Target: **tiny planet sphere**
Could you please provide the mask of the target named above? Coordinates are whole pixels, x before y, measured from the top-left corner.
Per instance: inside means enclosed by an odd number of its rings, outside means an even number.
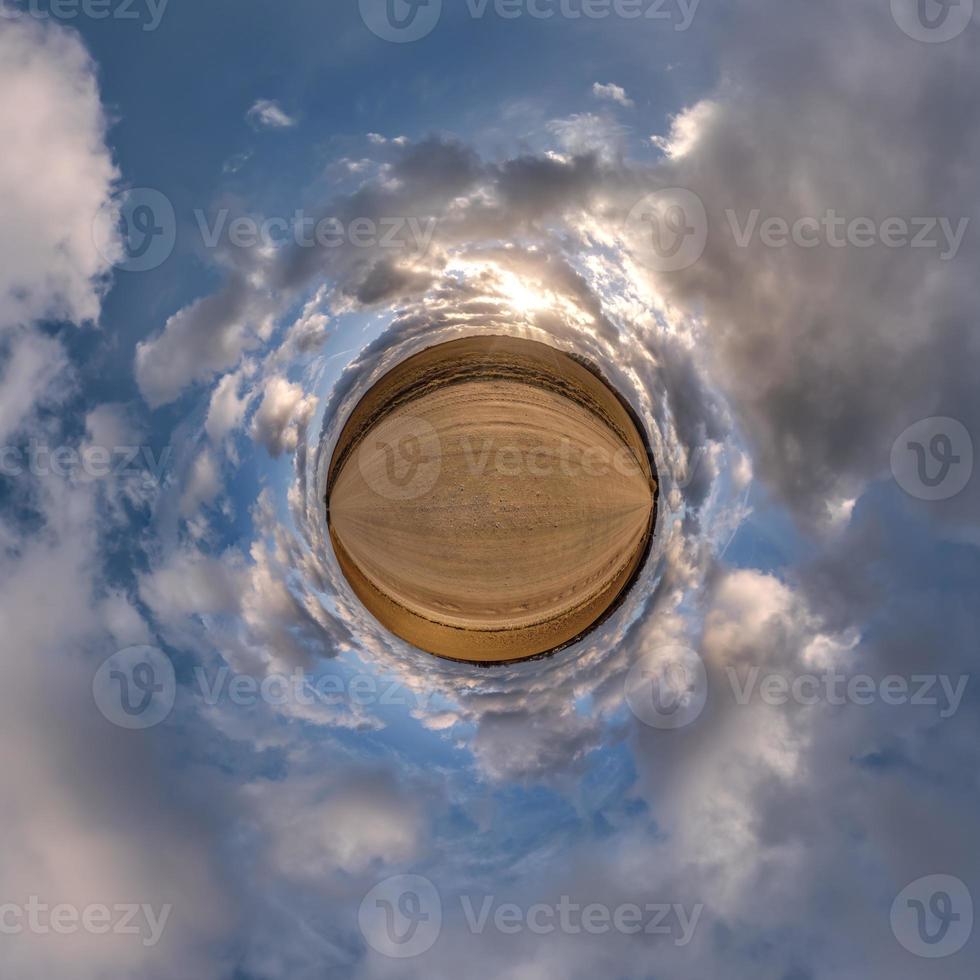
[[[641,570],[655,530],[658,484],[643,429],[626,403],[588,362],[544,344],[513,337],[478,336],[441,343],[406,358],[377,381],[353,408],[340,433],[327,472],[326,512],[330,540],[342,574],[367,610],[392,633],[420,649],[444,658],[487,665],[507,663],[551,653],[585,635],[620,603]]]

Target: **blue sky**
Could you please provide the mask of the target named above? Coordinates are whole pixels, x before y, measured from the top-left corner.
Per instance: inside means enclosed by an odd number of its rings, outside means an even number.
[[[561,16],[539,19],[511,0],[473,17],[474,3],[448,5],[426,37],[394,44],[368,29],[385,4],[169,0],[155,29],[121,16],[56,18],[11,0],[1,21],[0,198],[0,619],[7,633],[0,686],[0,795],[10,855],[0,864],[0,956],[13,977],[281,979],[336,977],[713,977],[791,980],[974,978],[979,960],[972,901],[980,894],[977,658],[980,542],[973,448],[980,422],[975,380],[979,73],[973,8],[893,1],[646,3],[665,19]],[[436,660],[388,633],[360,604],[333,558],[322,507],[331,447],[357,398],[393,364],[426,346],[472,333],[511,333],[588,357],[631,404],[647,429],[661,482],[656,544],[629,598],[599,629],[547,660],[485,670]],[[131,271],[147,213],[167,245],[149,269]],[[237,242],[233,222],[280,221],[276,241]],[[60,933],[30,920],[31,896],[73,919]],[[356,241],[357,223],[398,229],[397,245]],[[299,241],[293,228],[330,220],[339,242]],[[106,907],[107,932],[84,926],[86,911]],[[115,928],[128,902],[141,933]],[[848,237],[836,244],[827,215],[841,215]]]

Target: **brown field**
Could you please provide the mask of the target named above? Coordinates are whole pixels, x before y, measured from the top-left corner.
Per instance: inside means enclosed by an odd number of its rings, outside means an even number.
[[[406,360],[382,378],[357,405],[339,437],[328,475],[327,508],[330,535],[341,569],[361,601],[383,625],[412,644],[440,656],[488,664],[522,659],[558,649],[593,627],[625,593],[646,554],[655,519],[657,487],[644,442],[627,408],[597,375],[572,358],[543,345],[513,338],[481,337],[441,344]]]

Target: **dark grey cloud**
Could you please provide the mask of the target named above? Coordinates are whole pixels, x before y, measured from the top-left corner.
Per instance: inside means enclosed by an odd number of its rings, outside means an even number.
[[[978,106],[970,96],[976,73],[975,43],[969,33],[943,47],[915,42],[898,30],[885,9],[836,3],[820,9],[792,2],[775,18],[760,4],[741,4],[722,56],[723,81],[700,111],[683,116],[677,130],[679,152],[662,167],[668,182],[695,190],[705,204],[710,225],[706,252],[691,268],[662,278],[668,291],[704,311],[713,373],[730,397],[752,446],[758,473],[807,521],[825,518],[827,497],[854,497],[865,483],[886,471],[892,442],[911,421],[934,415],[952,415],[976,433],[980,419],[980,403],[968,379],[977,351],[973,271],[978,257]],[[746,248],[737,246],[727,211],[744,227],[752,210],[789,221],[834,210],[848,220],[927,217],[970,221],[958,252],[944,262],[934,248],[766,246],[757,234]],[[975,513],[965,499],[944,508],[947,515]]]

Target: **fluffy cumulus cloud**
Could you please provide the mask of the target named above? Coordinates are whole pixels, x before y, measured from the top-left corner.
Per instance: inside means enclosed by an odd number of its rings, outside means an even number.
[[[980,882],[971,828],[978,800],[975,695],[960,684],[977,651],[975,494],[935,504],[909,499],[886,477],[892,441],[914,419],[949,414],[977,432],[974,242],[968,231],[944,259],[939,248],[773,244],[761,232],[766,220],[824,217],[972,219],[976,204],[976,47],[916,43],[871,5],[793,3],[741,5],[724,24],[718,84],[695,94],[644,147],[609,118],[584,111],[548,122],[541,151],[492,152],[447,135],[411,141],[371,134],[348,191],[314,195],[328,238],[211,252],[219,284],[166,316],[135,345],[134,376],[145,405],[89,405],[79,430],[63,434],[41,408],[65,406],[77,384],[64,344],[30,327],[39,316],[96,319],[106,259],[84,248],[82,231],[111,199],[114,176],[90,62],[70,33],[27,26],[0,34],[0,50],[33,78],[31,109],[8,107],[28,146],[52,144],[79,158],[49,178],[77,183],[54,231],[44,231],[49,196],[19,196],[20,221],[40,260],[0,270],[9,325],[0,430],[78,444],[126,445],[172,420],[173,463],[156,479],[22,481],[12,492],[30,521],[4,521],[5,620],[11,623],[2,699],[4,764],[19,792],[3,802],[11,857],[0,868],[3,889],[77,904],[133,900],[172,906],[172,921],[156,950],[121,943],[18,941],[11,954],[17,976],[192,976],[247,978],[668,975],[795,980],[924,975],[889,928],[891,899],[912,879],[944,870]],[[443,339],[504,332],[548,342],[597,364],[646,425],[661,482],[657,537],[637,585],[603,626],[552,658],[479,672],[428,657],[386,633],[353,596],[334,559],[323,522],[326,469],[340,427],[358,398],[399,359]],[[91,701],[92,675],[108,651],[143,642],[162,648],[176,666],[176,703],[167,722],[141,735],[112,726]],[[383,956],[357,924],[362,898],[385,877],[426,875],[442,897],[442,931],[430,950],[398,963]],[[704,706],[688,725],[666,730],[625,696],[646,657],[683,646],[703,669]],[[666,909],[660,932],[498,930],[496,906],[557,907],[564,896],[580,905]],[[671,271],[649,245],[662,226],[636,228],[636,205],[682,189],[704,206],[703,251]],[[933,703],[836,696],[829,685],[862,674],[873,684],[940,672]],[[970,949],[941,961],[939,977],[974,977]],[[275,103],[258,102],[248,116],[273,127],[293,123]],[[631,106],[623,87],[595,83],[595,98]],[[782,528],[782,542],[767,539],[748,499]],[[60,603],[46,615],[24,615],[54,588]]]
[[[273,324],[271,316],[275,303],[267,290],[248,275],[247,270],[231,272],[231,280],[225,292],[206,297],[175,314],[168,321],[161,336],[139,343],[136,357],[136,375],[147,402],[154,407],[174,400],[187,380],[211,378],[215,372],[235,365],[243,353],[269,337]]]
[[[111,212],[110,194],[119,175],[104,142],[106,119],[98,92],[94,65],[80,40],[68,32],[48,29],[33,19],[6,19],[0,37],[0,82],[6,95],[0,114],[0,127],[9,146],[17,151],[5,153],[0,164],[0,222],[6,230],[0,250],[0,325],[23,324],[45,317],[80,321],[96,318],[111,256],[102,256],[93,243],[93,225],[105,207]]]
[[[614,83],[603,83],[595,82],[592,87],[592,93],[598,99],[612,101],[626,108],[630,108],[634,106],[633,100],[629,98],[624,88]]]
[[[272,377],[266,384],[261,401],[252,421],[252,435],[263,444],[272,456],[279,457],[283,452],[295,450],[303,429],[314,409],[314,398],[305,395],[301,385],[291,383],[281,377]]]

